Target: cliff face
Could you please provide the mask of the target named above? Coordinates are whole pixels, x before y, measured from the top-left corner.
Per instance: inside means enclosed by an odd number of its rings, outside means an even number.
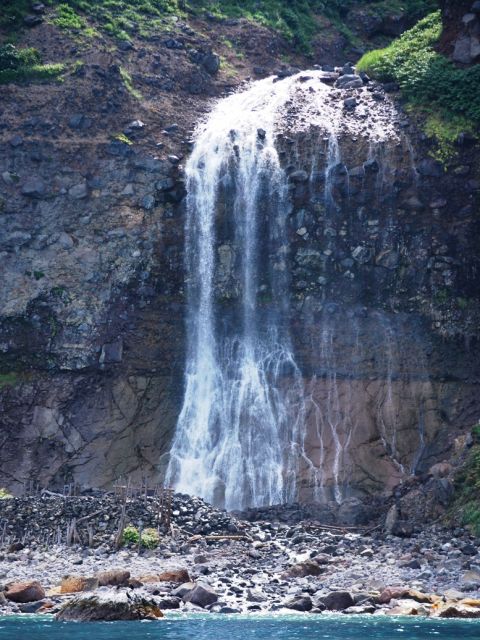
[[[47,60],[67,59],[73,47],[84,64],[71,67],[62,84],[6,85],[1,89],[0,240],[2,278],[0,332],[0,483],[19,492],[30,479],[56,487],[73,478],[85,486],[105,486],[124,474],[160,480],[183,394],[185,292],[183,263],[185,186],[182,164],[191,148],[190,133],[213,99],[238,86],[247,76],[260,77],[276,71],[287,53],[293,66],[306,67],[311,63],[290,50],[286,41],[267,30],[243,21],[175,21],[168,34],[112,49],[110,41],[73,41],[46,20],[23,35],[22,43],[38,47]],[[428,142],[404,114],[383,106],[385,95],[372,99],[361,89],[354,95],[333,92],[339,114],[357,124],[339,134],[340,156],[330,177],[337,214],[329,219],[324,207],[322,177],[329,154],[324,131],[314,127],[297,128],[293,111],[278,144],[288,170],[305,172],[306,179],[292,180],[289,252],[292,333],[299,362],[311,395],[307,447],[316,464],[325,459],[325,484],[345,483],[365,492],[382,489],[448,455],[453,438],[476,421],[478,414],[478,227],[478,178],[475,151],[466,140],[456,164],[447,172],[429,158]],[[379,115],[395,118],[396,142],[383,147],[381,158],[371,154],[363,141],[361,109],[344,111],[343,98],[355,97]],[[334,479],[337,460],[328,420],[342,420],[352,426],[348,449],[342,448],[342,477]],[[234,273],[220,275],[219,296],[234,283]],[[343,414],[318,413],[316,407],[344,407]],[[302,471],[306,497],[312,495],[308,468]],[[339,61],[339,48],[332,45],[332,61]],[[213,48],[225,57],[221,70]]]

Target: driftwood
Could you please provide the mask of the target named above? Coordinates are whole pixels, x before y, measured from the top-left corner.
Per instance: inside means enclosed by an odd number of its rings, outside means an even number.
[[[305,529],[315,529],[324,530],[341,533],[369,533],[382,527],[378,525],[371,527],[364,526],[330,525],[318,523],[309,523],[303,525]]]
[[[215,541],[228,540],[253,542],[252,538],[247,535],[203,535],[197,534],[188,539],[188,543],[200,541],[198,540]]]

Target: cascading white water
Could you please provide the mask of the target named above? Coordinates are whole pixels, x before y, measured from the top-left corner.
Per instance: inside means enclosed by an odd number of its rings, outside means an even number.
[[[376,159],[381,166],[375,184],[380,197],[386,178],[383,145],[399,143],[394,129],[383,120],[365,119],[345,120],[330,87],[319,82],[317,71],[276,82],[271,78],[254,83],[247,90],[220,101],[200,129],[186,166],[187,188],[186,259],[188,294],[188,335],[184,398],[170,453],[166,482],[182,492],[199,495],[212,503],[231,510],[290,502],[299,496],[299,470],[303,469],[314,498],[340,502],[348,493],[351,458],[349,449],[359,426],[345,383],[340,381],[335,321],[323,318],[317,351],[318,373],[306,384],[295,361],[290,338],[287,220],[290,211],[289,182],[275,146],[279,125],[291,105],[295,105],[295,119],[287,118],[287,130],[294,132],[318,126],[319,143],[312,154],[310,188],[315,191],[314,175],[321,185],[322,193],[313,193],[317,203],[324,202],[326,256],[336,251],[337,225],[342,213],[342,198],[350,198],[349,179],[339,143],[339,131],[356,141],[357,128],[369,146],[364,161]],[[385,336],[387,363],[386,396],[378,400],[379,437],[396,459],[396,423],[392,411],[393,352],[389,334]],[[307,423],[313,431],[315,458],[306,452]],[[354,359],[361,351],[358,327],[352,322]],[[314,395],[320,386],[324,391],[320,403]],[[317,165],[323,167],[323,179],[318,179]],[[344,369],[342,381],[352,373]],[[342,179],[347,188],[338,190]]]
[[[248,91],[231,96],[218,104],[201,130],[186,168],[188,187],[186,246],[189,287],[189,329],[185,396],[172,447],[167,478],[178,490],[199,495],[211,502],[233,509],[292,501],[295,497],[295,477],[303,424],[303,392],[300,375],[292,355],[287,324],[287,293],[285,224],[289,208],[287,182],[274,145],[275,123],[279,109],[286,103],[294,78],[277,84],[269,79],[252,85]],[[223,226],[233,229],[234,265],[240,302],[236,304],[234,318],[220,313],[216,277],[219,267],[216,253],[218,217],[223,209]],[[265,267],[265,256],[260,255],[260,233],[269,235],[267,242],[262,238],[262,252],[267,246],[274,257],[274,263]],[[270,298],[268,314],[262,304],[262,295]]]

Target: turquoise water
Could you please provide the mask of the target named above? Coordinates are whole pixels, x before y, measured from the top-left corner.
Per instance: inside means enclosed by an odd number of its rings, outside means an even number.
[[[480,640],[480,621],[447,621],[403,618],[328,616],[302,617],[298,616],[278,617],[228,616],[200,615],[185,617],[177,616],[157,622],[73,623],[61,623],[45,617],[0,618],[0,640],[397,640],[424,640],[435,638],[442,640]]]

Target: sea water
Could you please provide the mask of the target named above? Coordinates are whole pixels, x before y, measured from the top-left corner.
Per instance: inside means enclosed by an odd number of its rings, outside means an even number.
[[[379,616],[288,616],[202,615],[171,615],[158,622],[63,623],[46,616],[29,616],[0,618],[0,640],[216,640],[396,640],[426,640],[434,637],[443,640],[480,640],[480,620],[465,621],[455,620],[438,620],[415,618],[395,618]]]

